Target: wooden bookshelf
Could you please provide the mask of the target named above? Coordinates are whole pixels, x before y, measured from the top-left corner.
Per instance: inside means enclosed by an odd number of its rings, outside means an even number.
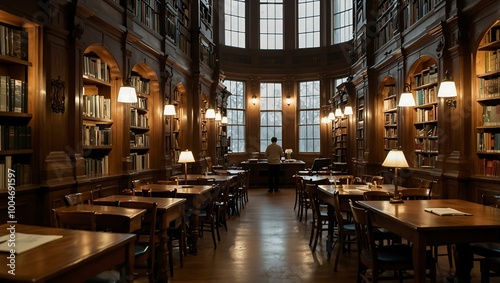
[[[438,100],[437,96],[438,78],[438,73],[437,62],[432,58],[428,57],[418,62],[415,71],[412,75],[412,83],[413,87],[412,92],[414,95],[416,105],[414,108],[414,126],[415,130],[414,147],[415,158],[414,162],[414,166],[418,168],[434,168],[439,151],[438,144]]]
[[[137,102],[130,105],[130,155],[132,163],[132,169],[135,171],[142,171],[150,168],[150,132],[152,120],[149,116],[150,104],[151,106],[150,97],[151,88],[150,83],[150,79],[143,67],[137,65],[132,69],[132,73],[130,79],[130,84],[135,88],[137,95]]]
[[[35,77],[32,73],[40,71],[34,69],[30,60],[36,59],[39,44],[36,40],[34,34],[37,28],[35,25],[17,17],[4,12],[0,12],[0,191],[6,191],[8,187],[16,187],[16,190],[22,187],[30,187],[34,183],[38,182],[38,176],[32,177],[36,171],[36,163],[34,159],[33,142],[35,120],[34,111],[35,92],[33,88]]]
[[[389,151],[393,149],[397,148],[398,130],[398,112],[397,110],[398,98],[396,94],[395,82],[393,78],[388,78],[384,84],[382,91],[383,103],[384,126],[383,145],[384,151]]]
[[[478,88],[476,93],[477,111],[476,117],[478,122],[476,124],[476,149],[477,157],[475,170],[477,175],[500,178],[500,114],[498,114],[500,110],[500,20],[485,33],[478,50],[477,55],[476,65]]]

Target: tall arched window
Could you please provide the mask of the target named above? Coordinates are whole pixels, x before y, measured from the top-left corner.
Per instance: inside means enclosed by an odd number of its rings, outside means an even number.
[[[264,152],[271,139],[273,136],[277,137],[278,141],[282,141],[282,124],[283,118],[282,109],[282,87],[281,83],[261,83],[260,86],[260,151]]]
[[[228,124],[227,125],[227,133],[228,137],[231,137],[231,144],[230,148],[233,153],[246,152],[245,143],[245,137],[246,127],[245,122],[246,118],[245,89],[245,83],[241,81],[224,80],[224,83],[231,94],[228,98],[227,109]]]
[[[245,0],[225,0],[225,20],[224,24],[225,32],[225,45],[234,47],[245,48],[246,41],[245,40]]]
[[[333,4],[333,38],[333,43],[335,44],[351,40],[353,37],[353,0],[332,0]]]
[[[283,0],[260,0],[260,49],[283,49],[284,43],[284,21]]]
[[[299,152],[304,153],[321,152],[320,143],[320,81],[315,81],[299,82],[299,123],[298,127],[299,133]]]
[[[307,48],[320,47],[320,0],[298,0],[298,48]]]

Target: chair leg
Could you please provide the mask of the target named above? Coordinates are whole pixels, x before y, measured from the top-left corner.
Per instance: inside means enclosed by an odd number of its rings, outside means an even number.
[[[335,254],[334,267],[334,271],[337,271],[338,261],[343,248],[344,248],[344,237],[346,236],[340,236],[339,234],[338,238],[336,256]],[[374,273],[376,273],[375,271]],[[375,280],[374,282],[376,282]]]
[[[214,221],[212,221],[211,226],[211,230],[212,238],[214,245],[214,249],[216,249],[217,245],[215,237],[215,225]]]

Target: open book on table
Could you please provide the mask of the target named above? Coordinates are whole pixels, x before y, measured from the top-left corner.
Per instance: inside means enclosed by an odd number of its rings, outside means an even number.
[[[464,212],[451,208],[425,208],[424,210],[427,212],[433,213],[437,215],[444,216],[471,216],[472,214]]]

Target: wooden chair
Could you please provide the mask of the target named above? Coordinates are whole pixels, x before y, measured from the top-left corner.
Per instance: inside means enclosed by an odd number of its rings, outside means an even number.
[[[309,245],[312,249],[313,253],[315,250],[317,245],[318,239],[322,237],[322,233],[328,230],[328,223],[329,219],[327,211],[320,209],[319,201],[316,196],[317,185],[313,184],[306,184],[306,190],[308,194],[311,201],[311,208],[313,216]],[[314,237],[314,242],[312,241]]]
[[[95,211],[60,211],[54,210],[55,217],[56,221],[56,226],[60,228],[81,230],[96,231],[96,215]]]
[[[354,221],[358,250],[358,263],[357,282],[365,281],[366,282],[377,282],[382,279],[381,272],[393,270],[398,271],[391,278],[399,279],[401,281],[405,277],[402,271],[407,270],[413,270],[412,246],[406,244],[384,245],[376,245],[376,238],[374,234],[375,229],[372,224],[369,212],[363,208],[355,206],[353,202],[349,200],[349,203]],[[432,282],[436,282],[436,264],[429,251],[428,256],[429,270],[429,276]],[[371,273],[366,271],[371,269]]]
[[[299,205],[299,209],[297,212],[297,217],[299,217],[300,205],[300,192],[302,184],[301,185],[302,179],[302,177],[296,174],[294,177],[295,181],[295,196],[294,207],[294,211],[297,207],[297,205]]]
[[[227,218],[230,217],[229,204],[229,184],[225,184],[222,188],[217,196],[214,201],[215,201],[215,205],[216,221],[217,225],[223,225],[226,231],[227,231]]]
[[[135,208],[140,209],[146,209],[146,212],[143,218],[141,229],[136,232],[137,238],[135,248],[135,262],[147,261],[147,272],[150,283],[155,282],[156,275],[155,272],[155,255],[157,238],[156,231],[156,227],[157,203],[153,202],[127,201],[119,202],[121,207]]]
[[[203,237],[203,231],[212,233],[212,238],[214,246],[214,250],[218,246],[215,238],[215,233],[217,233],[218,239],[220,239],[219,228],[216,222],[215,207],[214,197],[218,195],[220,190],[220,186],[215,185],[213,192],[209,199],[207,199],[202,209],[199,214],[199,233],[200,237]]]
[[[172,198],[176,198],[177,196],[177,188],[172,188],[174,189],[168,190],[157,191],[153,192],[151,190],[151,196],[156,197]]]
[[[384,184],[384,177],[382,176],[373,176],[371,179],[371,183],[375,184],[376,183],[377,185],[381,185]]]
[[[93,200],[93,196],[92,191],[86,191],[88,192],[72,193],[74,194],[65,195],[65,201],[67,206],[74,206],[78,204],[92,204]]]
[[[430,199],[430,192],[431,192],[430,188],[406,188],[408,189],[404,189],[400,190],[401,195],[402,199],[407,200],[425,200]]]
[[[354,176],[352,175],[344,175],[336,177],[336,182],[340,184],[353,184],[354,182]]]
[[[350,251],[350,245],[356,243],[355,234],[356,234],[354,224],[349,221],[346,217],[346,213],[342,212],[342,205],[340,201],[339,192],[337,189],[334,193],[334,205],[335,217],[337,224],[337,229],[338,235],[335,244],[337,245],[337,249],[334,264],[334,271],[337,271],[338,261],[339,261],[340,253],[343,252]],[[328,258],[330,258],[330,254],[328,254]],[[346,244],[348,246],[346,249]]]
[[[248,201],[248,191],[249,183],[250,171],[246,170],[238,174],[241,174],[241,179],[239,180],[239,184],[237,189],[239,193],[239,207],[243,209],[245,205]]]
[[[300,178],[299,185],[299,208],[298,213],[299,221],[301,222],[304,215],[304,218],[307,223],[307,211],[312,208],[311,207],[309,196],[307,193],[306,188],[306,182],[304,179]]]
[[[490,281],[490,277],[499,277],[500,275],[500,257],[489,257],[485,258],[480,261],[481,283],[489,283]]]
[[[132,188],[135,189],[141,189],[144,184],[145,186],[146,182],[147,184],[146,179],[134,179],[136,180],[132,180]]]
[[[472,243],[471,245],[474,255],[479,256],[480,261],[486,258],[500,257],[500,242],[481,242],[479,243]],[[483,194],[481,197],[483,205],[489,206],[497,208],[500,208],[500,195],[487,194]],[[491,264],[495,263],[493,260]]]

